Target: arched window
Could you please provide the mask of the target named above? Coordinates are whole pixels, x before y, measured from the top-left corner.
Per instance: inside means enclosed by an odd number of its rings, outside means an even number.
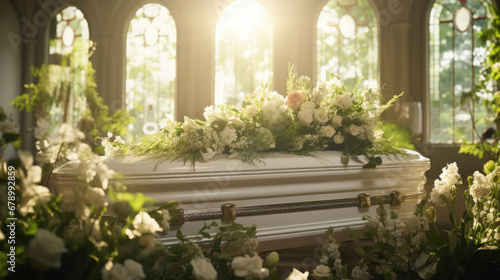
[[[50,54],[58,54],[65,55],[71,53],[75,48],[79,48],[83,45],[87,46],[89,39],[89,31],[88,24],[82,12],[76,6],[68,6],[58,13],[51,23],[50,38],[50,46],[49,50]]]
[[[266,14],[264,7],[255,0],[236,0],[227,7],[219,20],[216,30],[216,66],[215,89],[215,104],[223,104],[236,105],[240,104],[240,93],[246,93],[253,92],[256,87],[263,83],[270,83],[272,78],[272,26]]]
[[[326,80],[330,74],[334,74],[339,75],[346,85],[347,89],[352,89],[361,80],[359,87],[378,87],[378,41],[377,18],[373,9],[368,0],[330,0],[323,8],[318,19],[317,26],[317,50],[318,72],[318,80]]]
[[[52,119],[77,126],[82,116],[86,115],[86,100],[84,92],[86,80],[86,72],[89,55],[89,27],[83,13],[76,6],[68,6],[59,12],[51,21],[49,32],[49,62],[47,68],[42,70],[48,71],[47,75],[48,79],[48,91],[51,95],[52,103],[49,114]]]
[[[177,37],[175,21],[165,7],[159,4],[147,4],[137,10],[129,25],[127,36],[127,48],[126,55],[127,59],[126,72],[126,106],[128,111],[136,120],[130,132],[134,135],[153,134],[158,130],[157,123],[167,115],[174,115],[175,111],[176,91],[176,47]]]
[[[474,141],[473,126],[469,111],[477,108],[470,108],[466,105],[460,105],[461,95],[472,90],[478,81],[480,68],[485,56],[485,46],[478,38],[478,32],[486,26],[486,10],[481,0],[436,0],[430,13],[429,32],[430,61],[429,66],[430,94],[431,128],[430,141],[434,143],[458,143],[464,141]],[[476,110],[475,117],[484,117],[482,110]]]

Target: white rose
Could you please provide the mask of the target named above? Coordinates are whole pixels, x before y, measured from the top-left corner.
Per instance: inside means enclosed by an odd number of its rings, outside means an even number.
[[[283,103],[285,103],[285,99],[283,95],[279,94],[277,91],[273,91],[268,94],[270,100],[272,101],[276,101],[278,106],[282,106],[285,105],[284,109],[289,108]]]
[[[144,234],[155,234],[156,232],[160,232],[163,230],[162,229],[156,221],[155,219],[151,218],[149,214],[141,211],[135,216],[133,221],[132,223],[134,227],[134,229],[138,231],[141,235]]]
[[[316,279],[326,278],[330,276],[331,273],[331,269],[327,266],[320,264],[313,270],[313,272],[312,276]]]
[[[193,276],[196,280],[213,280],[217,279],[217,273],[213,266],[209,260],[205,258],[198,258],[190,260],[190,263],[193,268],[192,272]]]
[[[186,116],[184,118],[184,122],[182,126],[182,128],[185,130],[183,131],[187,131],[189,130],[198,128],[199,126],[195,121]]]
[[[309,126],[313,120],[313,111],[311,110],[303,110],[298,113],[298,117],[301,123],[306,126]]]
[[[52,232],[46,229],[39,229],[36,234],[34,238],[29,241],[27,252],[28,258],[37,265],[41,267],[60,268],[61,266],[61,254],[66,253],[67,251],[63,239],[57,236]]]
[[[307,280],[308,276],[309,276],[309,272],[305,271],[307,272],[302,273],[296,269],[294,267],[293,270],[286,279],[287,280]]]
[[[204,153],[200,151],[200,152],[202,156],[205,161],[208,161],[214,157],[216,153],[213,149],[210,148],[206,148],[206,153]]]
[[[351,95],[347,93],[338,97],[337,102],[337,104],[340,108],[345,109],[346,109],[352,106],[353,105]]]
[[[256,254],[252,257],[246,255],[242,257],[237,257],[233,259],[231,266],[234,271],[234,275],[237,277],[253,277],[263,279],[268,276],[269,272],[268,269],[262,268],[263,260]]]
[[[211,123],[212,122],[218,119],[227,120],[228,116],[220,107],[211,105],[206,107],[204,112],[204,116],[207,122]]]
[[[345,141],[345,137],[340,134],[337,134],[334,138],[334,142],[337,144],[341,144]]]
[[[320,123],[324,123],[328,121],[329,120],[328,115],[328,110],[325,108],[319,108],[314,111],[314,120]]]
[[[474,199],[478,200],[479,199],[480,199],[491,192],[492,186],[491,182],[481,173],[477,171],[475,171],[473,175],[474,177],[473,183],[470,188],[470,192]]]
[[[251,118],[255,116],[257,116],[258,112],[259,112],[256,106],[255,105],[251,105],[243,109],[243,113],[248,117]]]
[[[139,263],[129,259],[126,259],[124,264],[108,262],[103,269],[102,276],[103,280],[140,280],[146,278],[142,265]]]
[[[336,116],[332,119],[333,126],[334,124],[336,127],[340,127],[342,124],[343,119],[342,116],[338,115]]]
[[[315,110],[316,106],[316,104],[315,103],[310,101],[306,101],[305,103],[304,101],[300,107],[301,110],[307,111],[311,111]]]
[[[130,259],[126,259],[128,260],[125,260],[124,265],[127,271],[129,276],[131,276],[131,277],[127,279],[145,279],[146,277],[142,265],[139,263]]]
[[[334,135],[336,131],[335,130],[332,126],[328,125],[321,127],[321,128],[320,132],[322,136],[330,138]]]
[[[361,131],[360,127],[353,124],[352,123],[349,127],[349,133],[354,136],[360,135]]]
[[[269,101],[265,101],[262,106],[263,116],[270,124],[274,124],[280,121],[281,116],[284,111],[288,108],[284,103],[283,100],[273,100]]]

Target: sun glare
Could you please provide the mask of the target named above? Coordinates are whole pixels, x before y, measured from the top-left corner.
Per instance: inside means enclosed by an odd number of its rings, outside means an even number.
[[[235,2],[228,6],[220,20],[218,28],[233,31],[239,39],[244,42],[247,42],[254,32],[260,32],[262,28],[269,26],[269,22],[264,7],[255,1],[248,0],[244,1],[240,0]]]
[[[267,15],[264,7],[258,2],[254,0],[237,0],[228,5],[219,19],[216,31],[216,56],[215,104],[226,104],[237,106],[242,102],[240,93],[248,93],[253,91],[261,81],[270,82],[272,75],[272,24]]]

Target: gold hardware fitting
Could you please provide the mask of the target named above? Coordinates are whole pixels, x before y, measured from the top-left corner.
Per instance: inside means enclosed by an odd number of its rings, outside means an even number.
[[[362,193],[358,195],[359,202],[358,207],[363,208],[369,208],[371,204],[371,199],[369,194],[367,193]]]
[[[231,203],[221,204],[222,215],[221,219],[224,221],[234,221],[236,218],[236,205]]]
[[[402,193],[398,191],[394,191],[390,193],[390,205],[393,206],[398,206],[402,204],[403,197],[402,199]]]

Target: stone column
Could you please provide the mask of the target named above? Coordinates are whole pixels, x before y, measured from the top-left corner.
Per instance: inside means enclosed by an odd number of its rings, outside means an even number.
[[[215,40],[216,16],[214,16],[217,7],[210,2],[190,0],[185,2],[179,7],[180,18],[191,18],[194,20],[184,20],[176,22],[178,31],[177,46],[177,78],[176,119],[182,122],[185,115],[186,117],[204,119],[203,116],[204,107],[214,104],[215,62]]]
[[[287,68],[289,63],[295,65],[294,70],[297,76],[308,76],[313,80],[315,80],[317,62],[316,41],[316,28],[318,15],[324,5],[328,1],[324,0],[309,1],[311,0],[297,0],[291,2],[278,0],[270,6],[270,15],[273,20],[274,28],[273,33],[274,73],[273,88],[281,94],[286,94],[286,81],[288,77],[288,73]]]

